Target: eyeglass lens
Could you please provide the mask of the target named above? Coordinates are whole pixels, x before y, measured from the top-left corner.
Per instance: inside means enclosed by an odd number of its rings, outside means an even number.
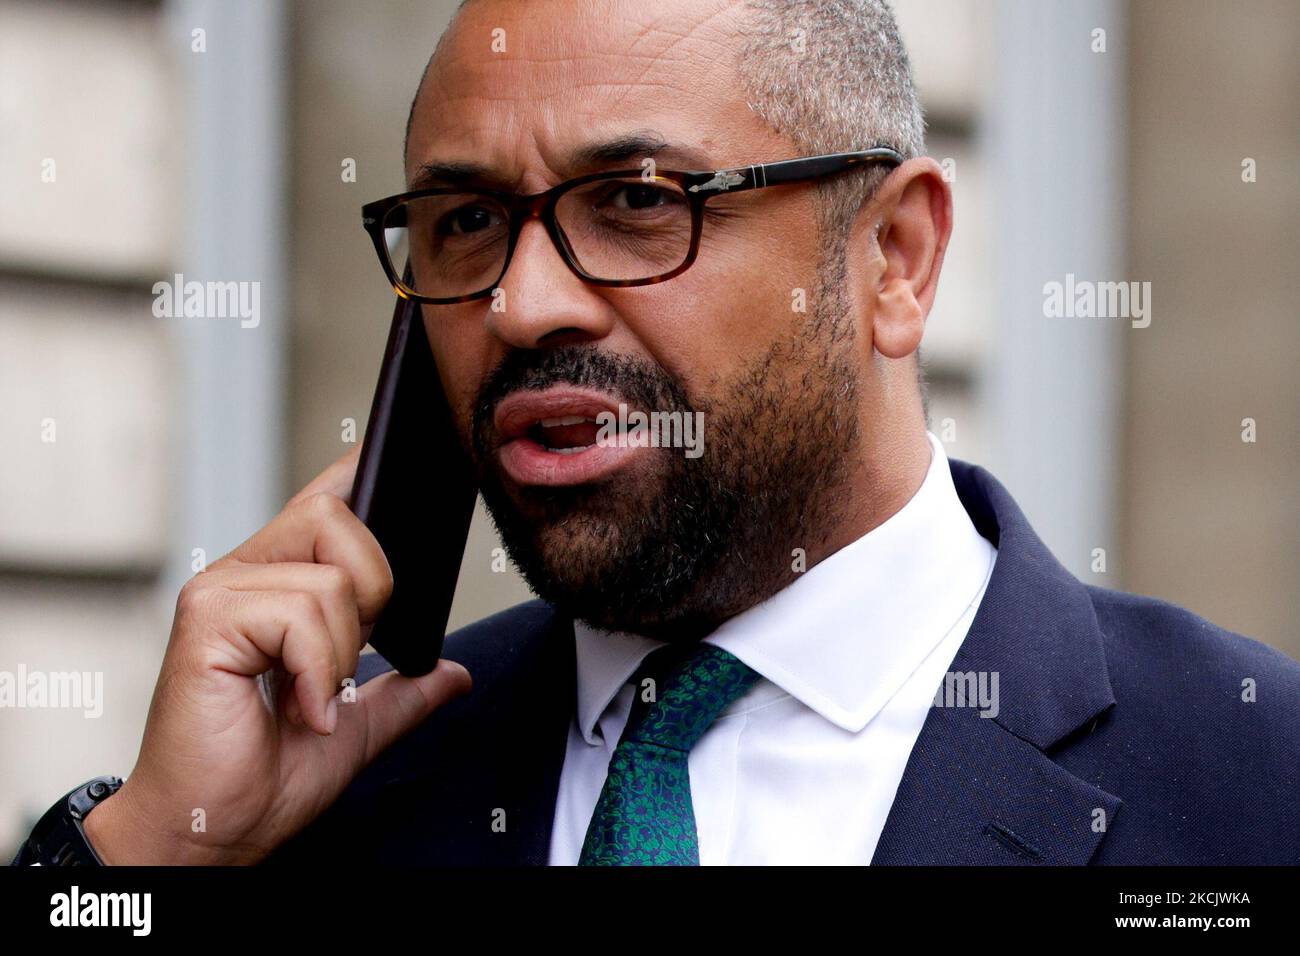
[[[673,271],[685,261],[690,251],[692,217],[690,204],[681,187],[670,179],[635,176],[598,180],[576,186],[562,194],[555,207],[556,223],[580,269],[594,278],[623,281],[653,278]],[[384,233],[391,263],[403,263],[409,255],[414,278],[412,292],[436,298],[448,298],[473,294],[494,286],[503,275],[509,239],[509,212],[499,200],[486,195],[465,192],[417,197],[391,209],[384,220]]]

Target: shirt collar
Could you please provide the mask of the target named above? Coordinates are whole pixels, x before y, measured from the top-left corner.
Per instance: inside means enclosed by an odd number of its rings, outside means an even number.
[[[774,596],[730,619],[703,640],[727,650],[778,687],[841,728],[857,733],[874,717],[963,616],[982,591],[996,552],[977,532],[956,493],[943,446],[933,434],[928,434],[933,459],[920,488],[900,510],[870,532],[811,567]],[[575,620],[578,726],[586,742],[595,745],[594,727],[604,711],[647,654],[665,642],[635,634],[600,630]]]

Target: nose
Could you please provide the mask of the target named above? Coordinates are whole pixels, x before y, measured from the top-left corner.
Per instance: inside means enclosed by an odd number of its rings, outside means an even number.
[[[609,303],[571,271],[552,241],[538,213],[534,212],[523,225],[508,268],[490,302],[486,322],[489,332],[508,345],[517,348],[530,349],[589,341],[609,335],[613,323]]]

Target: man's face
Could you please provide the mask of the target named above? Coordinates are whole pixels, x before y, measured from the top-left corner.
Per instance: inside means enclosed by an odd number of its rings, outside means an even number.
[[[525,225],[501,288],[504,308],[494,311],[491,300],[423,307],[428,334],[461,435],[473,454],[487,503],[513,559],[540,596],[597,625],[675,638],[703,633],[787,581],[791,550],[808,545],[802,535],[833,517],[815,489],[830,487],[855,441],[853,331],[836,297],[838,281],[822,286],[811,187],[779,187],[710,199],[697,261],[681,276],[645,287],[609,288],[587,285],[567,268],[538,220]],[[792,157],[798,152],[749,109],[735,72],[733,31],[743,4],[717,1],[524,3],[484,1],[465,8],[423,81],[407,145],[409,182],[426,162],[468,162],[488,166],[506,189],[532,194],[588,172],[641,168],[642,155],[596,166],[571,164],[570,157],[592,144],[650,130],[670,144],[652,156],[659,169],[713,169]],[[703,412],[702,455],[689,459],[682,448],[655,447],[552,452],[547,447],[594,442],[594,428],[523,430],[512,405],[530,422],[583,415],[622,403],[635,411]]]

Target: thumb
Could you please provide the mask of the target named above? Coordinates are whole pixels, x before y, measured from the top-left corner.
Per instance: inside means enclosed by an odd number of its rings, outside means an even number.
[[[459,663],[441,658],[432,672],[417,678],[406,677],[392,671],[363,684],[356,694],[365,728],[365,750],[363,761],[367,763],[443,705],[471,690],[472,682],[469,672]]]

